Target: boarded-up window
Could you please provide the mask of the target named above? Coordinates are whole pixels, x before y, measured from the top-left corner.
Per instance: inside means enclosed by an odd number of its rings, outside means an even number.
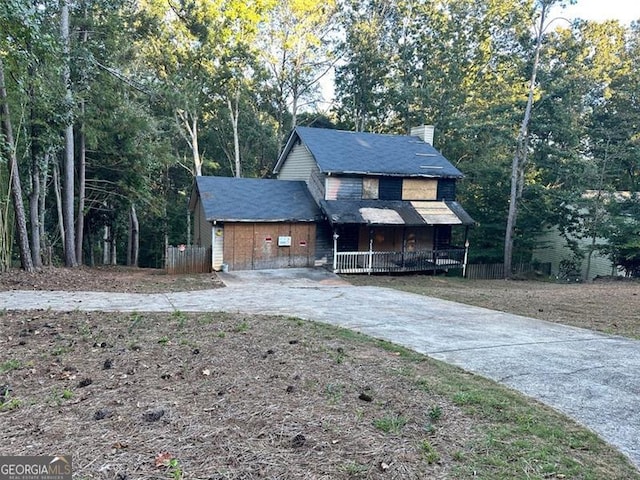
[[[433,179],[404,179],[402,190],[402,200],[436,200],[438,189],[438,181]]]
[[[379,180],[376,178],[368,178],[364,177],[363,180],[363,188],[362,199],[378,199],[379,185]]]

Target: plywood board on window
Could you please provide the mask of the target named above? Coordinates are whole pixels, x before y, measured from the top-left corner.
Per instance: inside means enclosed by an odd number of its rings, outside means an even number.
[[[433,179],[404,179],[402,189],[402,200],[437,200],[437,195],[438,181]]]
[[[363,180],[363,186],[362,199],[368,199],[377,200],[379,197],[379,182],[378,178],[368,178],[364,177]]]

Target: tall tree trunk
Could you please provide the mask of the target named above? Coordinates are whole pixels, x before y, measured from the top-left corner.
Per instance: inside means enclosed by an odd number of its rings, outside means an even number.
[[[515,227],[517,222],[518,204],[521,197],[524,185],[524,170],[528,152],[529,126],[535,90],[537,74],[547,11],[549,5],[546,1],[542,1],[539,27],[538,28],[532,70],[529,85],[529,92],[524,114],[517,141],[516,150],[512,162],[511,174],[510,197],[504,247],[504,275],[506,279],[512,278],[512,263]]]
[[[231,99],[227,99],[233,133],[234,145],[234,155],[235,177],[242,177],[241,164],[239,140],[238,122],[239,120],[239,104],[240,90],[238,89],[235,96],[233,105]]]
[[[198,115],[181,110],[177,110],[177,114],[179,118],[179,123],[181,127],[180,131],[183,132],[183,137],[190,147],[192,151],[192,155],[194,164],[194,170],[195,176],[202,176],[202,160],[199,151],[198,128]],[[186,130],[186,136],[184,133]]]
[[[84,228],[86,189],[86,149],[85,114],[85,102],[83,98],[80,103],[81,111],[80,136],[80,146],[78,172],[78,206],[76,224],[76,233],[75,237],[76,247],[76,260],[81,266],[83,262]],[[88,12],[85,4],[84,15],[84,25],[80,36],[80,40],[83,45],[87,43],[88,39]]]
[[[86,140],[84,119],[83,119],[80,126],[80,146],[78,172],[78,207],[76,223],[76,257],[78,264],[83,265],[83,258],[82,249],[84,237],[84,229],[86,189]],[[81,103],[81,111],[84,118],[84,116],[85,104],[83,100]]]
[[[43,156],[43,163],[40,170],[41,175],[40,179],[41,191],[38,204],[38,208],[41,249],[44,255],[43,263],[47,265],[51,264],[51,248],[49,239],[45,227],[46,201],[47,193],[46,184],[47,186],[48,173],[51,154],[45,153]]]
[[[139,248],[139,224],[135,208],[136,207],[132,204],[130,208],[129,221],[129,236],[127,258],[127,262],[128,266],[138,266]]]
[[[2,127],[5,138],[5,145],[8,151],[9,157],[9,164],[11,184],[11,194],[14,206],[15,218],[17,228],[18,242],[22,267],[25,271],[33,272],[34,270],[29,243],[26,218],[22,195],[22,191],[16,154],[14,146],[14,141],[4,74],[4,65],[0,57],[0,113],[2,117]]]
[[[34,80],[37,75],[33,60],[29,62],[27,70],[29,75],[28,84],[28,89],[30,120],[30,144],[31,166],[30,176],[31,190],[29,197],[29,215],[31,235],[31,249],[32,261],[35,268],[42,268],[40,211],[39,207],[41,199],[41,174],[40,161],[42,152],[38,122],[36,116],[36,94]],[[30,45],[28,40],[28,49],[31,50]]]
[[[103,243],[103,247],[102,252],[103,250],[102,264],[107,266],[110,262],[110,227],[105,225],[104,227],[102,243]]]
[[[62,192],[60,179],[59,166],[57,162],[54,162],[53,170],[53,174],[54,192],[56,200],[56,206],[58,218],[58,226],[62,244],[64,247],[65,243],[66,234],[65,230],[63,210],[62,201]]]
[[[75,166],[73,120],[69,119],[64,131],[65,145],[63,180],[63,216],[66,235],[65,236],[64,248],[65,266],[70,267],[77,267],[74,226],[74,170]],[[71,88],[70,67],[69,9],[70,0],[63,0],[61,15],[61,38],[63,46],[63,65],[62,80],[66,90],[65,101],[69,116],[71,116],[73,100]]]

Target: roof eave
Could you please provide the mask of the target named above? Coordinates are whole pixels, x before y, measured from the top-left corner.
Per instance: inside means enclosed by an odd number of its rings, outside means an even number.
[[[409,177],[432,178],[448,178],[459,179],[464,178],[464,174],[439,174],[417,173],[392,173],[386,172],[364,171],[333,170],[332,170],[321,171],[328,176],[337,175],[351,175],[374,176],[402,177],[404,178]]]
[[[280,169],[284,163],[288,155],[295,144],[296,140],[300,138],[299,134],[295,128],[291,133],[287,142],[279,157],[273,170],[273,174],[277,175]]]

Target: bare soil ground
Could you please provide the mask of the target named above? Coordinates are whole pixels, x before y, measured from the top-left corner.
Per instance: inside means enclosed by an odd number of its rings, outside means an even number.
[[[162,270],[152,269],[104,266],[92,268],[83,267],[70,269],[62,268],[46,267],[34,273],[29,273],[16,269],[0,273],[0,291],[17,290],[107,291],[130,293],[162,293],[176,291],[191,291],[215,288],[224,286],[214,273],[209,273],[185,275],[168,275]]]
[[[471,281],[453,277],[425,275],[390,276],[389,275],[361,276],[350,275],[343,278],[356,285],[372,285],[388,287],[487,308],[617,335],[640,338],[640,281],[629,279],[600,279],[592,283],[574,284],[517,280],[477,280]]]
[[[589,478],[630,479],[640,475],[620,454],[557,413],[483,379],[384,342],[375,341],[352,332],[290,318],[214,313],[188,315],[178,311],[171,314],[30,311],[24,312],[0,312],[0,452],[7,455],[72,454],[77,479],[288,479]],[[53,269],[33,275],[18,272],[0,273],[0,289],[83,290],[157,292],[221,287],[214,274],[172,277],[151,270],[107,269]],[[430,278],[434,291],[465,290],[463,283],[446,288],[441,279]],[[492,297],[491,288],[483,287],[473,295]],[[411,283],[408,279],[383,281],[393,284]]]

